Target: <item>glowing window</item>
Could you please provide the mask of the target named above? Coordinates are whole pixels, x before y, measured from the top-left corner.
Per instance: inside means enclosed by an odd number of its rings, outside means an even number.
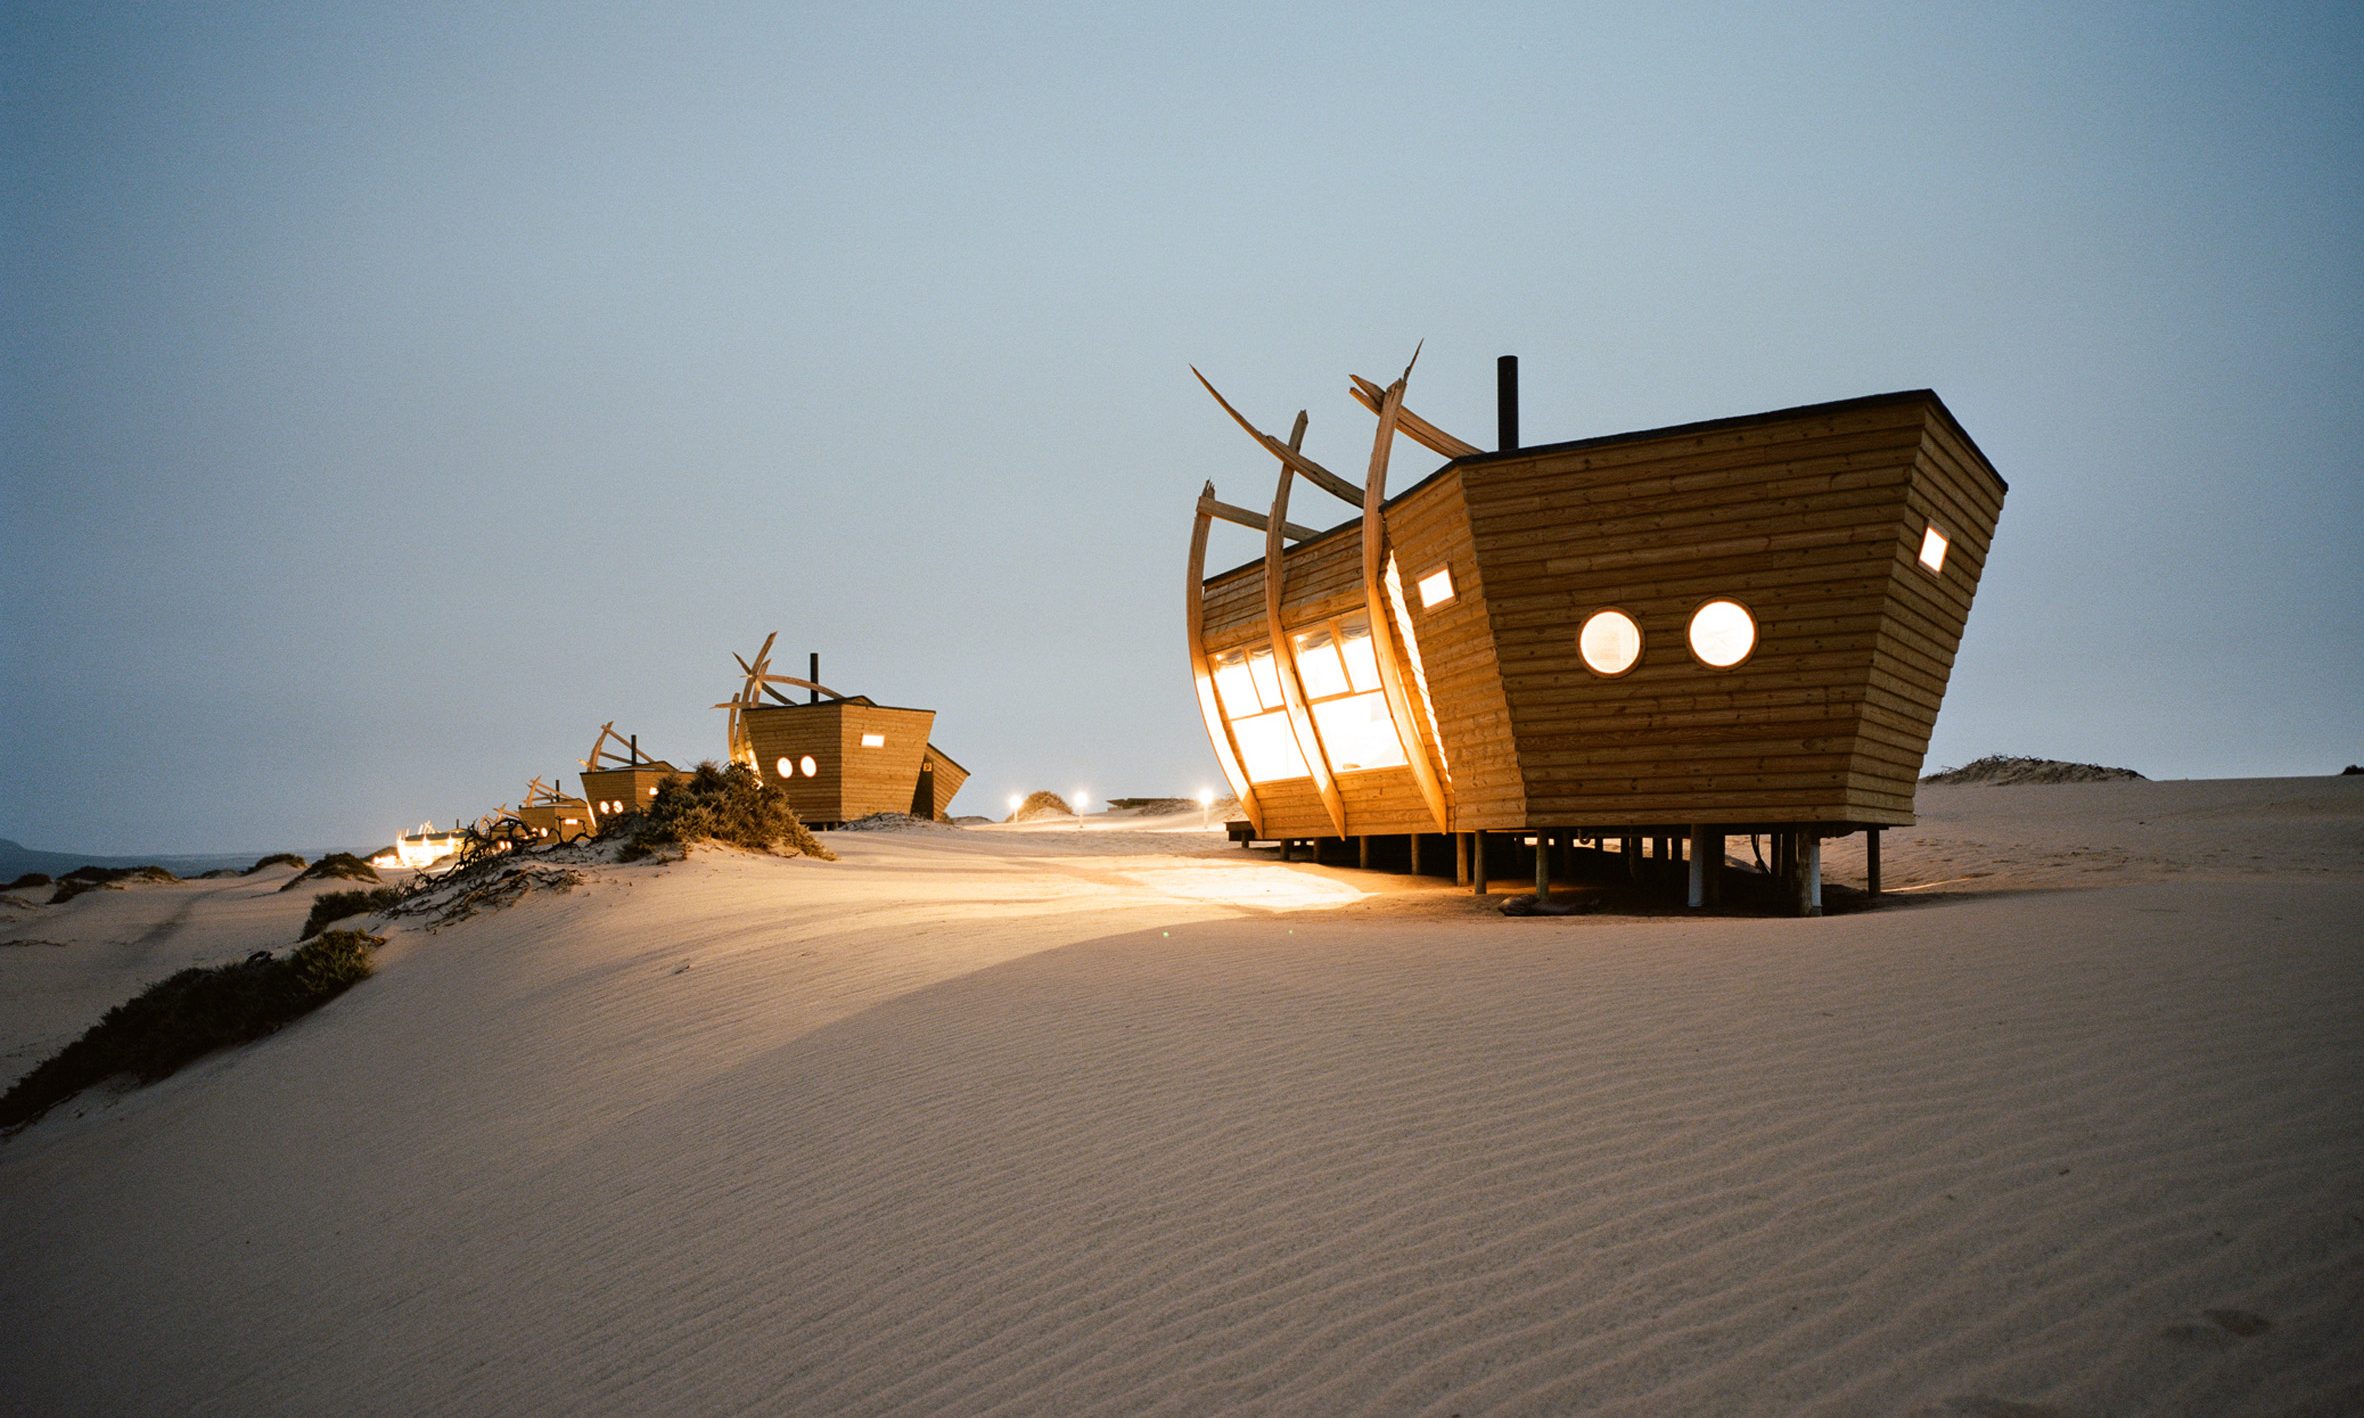
[[[1359,693],[1381,688],[1378,665],[1367,618],[1357,616],[1342,623],[1342,650],[1351,689]]]
[[[1448,566],[1440,568],[1420,578],[1416,585],[1423,609],[1429,609],[1451,602],[1456,594]]]
[[[1255,650],[1250,654],[1248,666],[1261,706],[1266,709],[1279,709],[1286,703],[1272,652],[1268,650]]]
[[[886,739],[882,733],[863,733],[860,740],[861,746],[865,748],[876,748],[883,747]]]
[[[648,797],[655,798],[658,794],[659,789],[655,786],[651,786],[648,790]]]
[[[562,820],[563,825],[571,827],[580,825],[580,819],[570,817]]]
[[[800,767],[802,772],[806,777],[811,778],[817,774],[817,766],[813,756],[807,755],[800,758]]]
[[[1293,636],[1302,686],[1308,698],[1317,699],[1346,693],[1350,688],[1346,670],[1335,639],[1326,627]]]
[[[1932,574],[1941,574],[1949,546],[1949,539],[1933,523],[1927,525],[1918,555],[1919,565]]]
[[[1215,681],[1225,716],[1235,719],[1255,714],[1261,710],[1245,653],[1231,650],[1215,657],[1213,668]]]
[[[784,780],[793,778],[796,774],[796,766],[790,758],[783,756],[777,760],[776,767],[779,777]]]
[[[1688,638],[1691,651],[1700,662],[1713,668],[1732,668],[1746,660],[1754,648],[1757,632],[1753,619],[1745,607],[1731,599],[1716,599],[1703,604],[1694,613],[1689,623]]]
[[[1629,671],[1638,660],[1642,642],[1640,629],[1633,618],[1620,610],[1606,609],[1594,613],[1584,621],[1579,634],[1579,652],[1586,666],[1603,677],[1618,677]]]
[[[1383,694],[1367,693],[1324,701],[1311,706],[1316,728],[1332,767],[1339,772],[1405,766],[1406,759]]]
[[[1233,736],[1240,750],[1243,766],[1251,780],[1261,783],[1306,776],[1309,770],[1285,713],[1265,713],[1232,721]]]

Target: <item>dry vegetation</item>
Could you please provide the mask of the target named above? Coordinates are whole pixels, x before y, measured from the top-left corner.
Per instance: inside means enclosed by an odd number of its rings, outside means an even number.
[[[381,880],[377,871],[364,860],[347,853],[330,853],[301,871],[282,887],[283,892],[308,882],[330,879],[345,879],[374,882]]]
[[[1044,790],[1031,793],[1007,820],[1013,822],[1021,822],[1053,817],[1071,817],[1075,815],[1073,808],[1058,794]]]
[[[262,950],[235,964],[180,971],[109,1011],[94,1027],[23,1077],[0,1098],[0,1130],[17,1130],[87,1087],[123,1075],[143,1083],[160,1080],[208,1052],[265,1036],[331,999],[373,971],[372,953],[384,938],[352,931],[331,931],[297,947],[283,957]]]
[[[2044,784],[2143,780],[2143,775],[2129,769],[2020,756],[1991,755],[1957,768],[1947,769],[1924,777],[1921,782],[1944,785],[1999,785]]]
[[[645,810],[619,817],[601,835],[622,840],[621,860],[631,860],[664,850],[686,853],[696,843],[711,841],[750,850],[834,860],[834,854],[818,842],[797,816],[784,789],[765,782],[741,764],[718,765],[707,760],[685,778],[664,784]]]

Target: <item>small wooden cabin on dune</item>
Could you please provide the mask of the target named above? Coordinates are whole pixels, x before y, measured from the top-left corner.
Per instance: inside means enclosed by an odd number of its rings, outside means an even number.
[[[878,813],[903,813],[930,820],[943,819],[969,772],[930,742],[934,711],[882,705],[865,696],[842,694],[818,683],[818,654],[812,656],[809,679],[773,674],[768,665],[775,634],[768,636],[752,661],[734,656],[744,677],[738,696],[714,707],[729,710],[729,756],[784,788],[801,820],[824,829]],[[782,685],[806,691],[808,699],[800,704],[780,691]]]
[[[1453,833],[1457,858],[1483,888],[1488,833],[1618,843],[1631,868],[1687,855],[1691,902],[1713,895],[1726,835],[1768,835],[1795,906],[1820,909],[1819,841],[1867,831],[1875,892],[1878,830],[1914,822],[1914,789],[2005,495],[2005,483],[1934,392],[1918,390],[1534,447],[1518,444],[1515,360],[1500,369],[1501,446],[1489,452],[1449,435],[1404,408],[1404,378],[1385,388],[1356,378],[1353,396],[1378,419],[1371,461],[1359,486],[1303,455],[1304,413],[1285,442],[1218,402],[1280,465],[1278,492],[1265,512],[1200,497],[1189,559],[1188,640],[1200,706],[1217,759],[1260,840],[1408,837],[1416,870],[1421,836]],[[1263,531],[1261,558],[1208,577],[1203,566],[1213,519]],[[1355,506],[1360,515],[1323,531],[1290,520],[1298,480]],[[1385,476],[1399,434],[1446,460],[1420,481],[1390,497]]]
[[[584,799],[563,794],[557,787],[536,777],[529,784],[527,792],[516,812],[525,829],[535,840],[567,842],[596,835],[598,819]]]
[[[667,762],[647,757],[638,748],[637,737],[617,734],[611,721],[603,725],[588,756],[578,761],[583,769],[580,778],[585,798],[591,802],[596,819],[601,820],[643,810],[664,783],[686,778],[688,774]]]

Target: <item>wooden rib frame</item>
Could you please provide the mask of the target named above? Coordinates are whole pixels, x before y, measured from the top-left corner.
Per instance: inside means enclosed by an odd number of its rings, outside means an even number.
[[[1417,787],[1439,832],[1449,831],[1449,812],[1443,784],[1436,770],[1397,663],[1395,642],[1384,581],[1387,551],[1384,515],[1385,483],[1395,435],[1402,429],[1403,399],[1410,368],[1381,395],[1377,406],[1378,423],[1364,489],[1362,529],[1364,591],[1382,687],[1401,747]]]
[[[1339,838],[1348,836],[1345,806],[1300,683],[1296,660],[1283,620],[1285,569],[1283,533],[1296,465],[1284,457],[1268,525],[1264,581],[1269,636],[1288,717],[1318,794]],[[1301,446],[1308,416],[1300,410],[1287,447],[1293,452]]]
[[[1199,500],[1189,552],[1186,632],[1197,696],[1208,735],[1219,765],[1255,835],[1264,835],[1262,806],[1246,774],[1218,698],[1204,641],[1204,563],[1213,513],[1213,487],[1210,481]]]

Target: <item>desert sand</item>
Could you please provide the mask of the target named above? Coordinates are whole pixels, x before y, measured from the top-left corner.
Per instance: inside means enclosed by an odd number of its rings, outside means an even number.
[[[0,1410],[15,1413],[2346,1414],[2364,1403],[2364,778],[1924,789],[1921,826],[1888,835],[1884,905],[1818,920],[1617,916],[1510,920],[1447,884],[1274,861],[1181,819],[830,834],[839,863],[704,850],[676,864],[581,864],[582,882],[438,929],[396,920],[376,977],[283,1032],[144,1089],[86,1095],[0,1145]],[[312,892],[259,877],[95,892],[61,907],[0,904],[0,1074],[11,1081],[117,1001],[172,968],[290,944]],[[1859,853],[1832,851],[1830,879],[1859,881]]]

